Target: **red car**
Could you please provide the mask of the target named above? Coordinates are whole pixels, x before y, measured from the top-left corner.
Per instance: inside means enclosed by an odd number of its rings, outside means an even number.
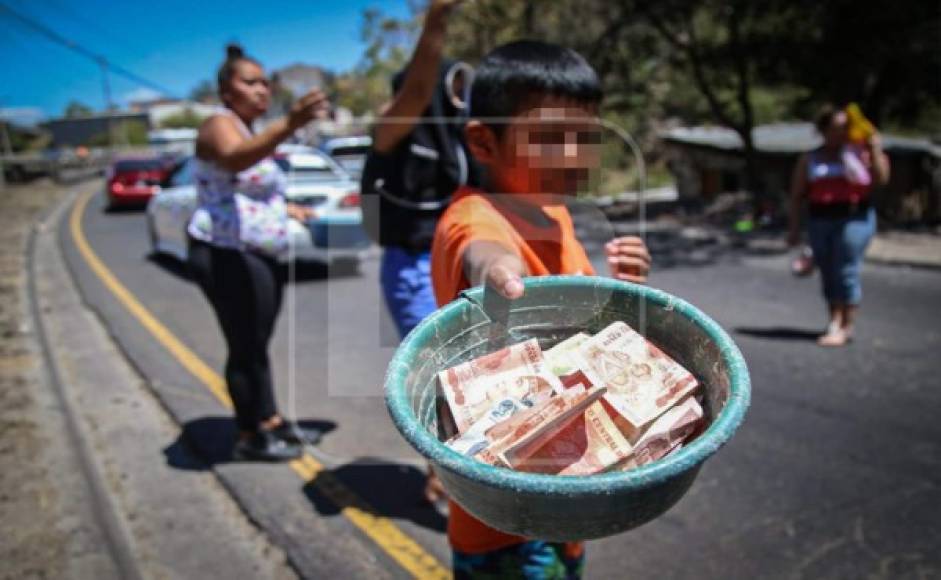
[[[109,169],[107,175],[107,192],[109,207],[139,206],[143,207],[160,188],[161,182],[166,178],[171,166],[166,159],[159,157],[125,158],[117,159]]]

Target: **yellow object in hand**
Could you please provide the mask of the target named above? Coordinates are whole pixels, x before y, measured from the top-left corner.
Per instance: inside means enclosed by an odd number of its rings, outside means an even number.
[[[848,137],[851,142],[862,144],[866,142],[874,134],[876,130],[873,124],[863,114],[858,104],[854,103],[850,103],[846,107],[845,111],[847,115],[848,125]]]

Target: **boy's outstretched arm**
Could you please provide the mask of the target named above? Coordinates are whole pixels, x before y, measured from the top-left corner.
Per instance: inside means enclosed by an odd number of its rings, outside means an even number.
[[[463,257],[465,275],[469,283],[473,286],[486,284],[508,299],[516,299],[523,296],[524,288],[522,277],[527,275],[526,267],[518,255],[497,242],[489,241],[475,241],[468,245]]]
[[[384,109],[375,125],[373,139],[373,148],[380,153],[390,153],[412,130],[414,125],[431,102],[438,83],[448,17],[452,9],[464,0],[433,0],[427,12],[422,32],[400,88],[389,105]]]
[[[611,275],[617,279],[641,284],[646,282],[651,263],[651,258],[643,238],[632,236],[623,236],[611,240],[605,246],[605,252]]]

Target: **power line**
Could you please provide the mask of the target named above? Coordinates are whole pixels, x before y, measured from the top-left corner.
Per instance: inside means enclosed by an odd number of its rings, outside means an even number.
[[[24,25],[54,42],[63,46],[93,61],[107,71],[111,71],[138,84],[158,91],[167,96],[172,96],[174,92],[127,69],[109,61],[106,57],[95,52],[63,36],[39,22],[12,9],[5,4],[0,3],[0,11],[4,11],[10,16]]]
[[[115,35],[113,30],[108,29],[85,17],[81,13],[77,12],[66,2],[62,0],[45,0],[44,4],[49,8],[67,17],[77,24],[92,32],[97,36],[105,37],[125,51],[139,57],[143,56],[140,45],[128,43],[126,38]]]

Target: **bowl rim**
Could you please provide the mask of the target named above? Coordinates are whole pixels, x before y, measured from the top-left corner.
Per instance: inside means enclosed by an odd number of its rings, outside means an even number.
[[[453,451],[421,425],[406,394],[405,382],[417,344],[429,339],[434,332],[434,321],[468,307],[476,307],[466,296],[479,300],[484,289],[479,286],[466,291],[463,295],[427,317],[403,339],[388,367],[384,385],[387,408],[397,429],[416,450],[433,464],[480,484],[526,494],[582,497],[643,489],[663,483],[702,463],[730,439],[741,423],[750,402],[750,378],[745,360],[733,340],[713,319],[685,300],[658,289],[608,278],[581,276],[544,276],[524,278],[526,291],[544,287],[558,288],[563,284],[630,293],[660,307],[675,310],[701,328],[719,347],[720,355],[729,369],[730,391],[726,404],[706,430],[695,440],[670,456],[647,465],[626,471],[584,476],[565,476],[527,473],[488,465]]]

